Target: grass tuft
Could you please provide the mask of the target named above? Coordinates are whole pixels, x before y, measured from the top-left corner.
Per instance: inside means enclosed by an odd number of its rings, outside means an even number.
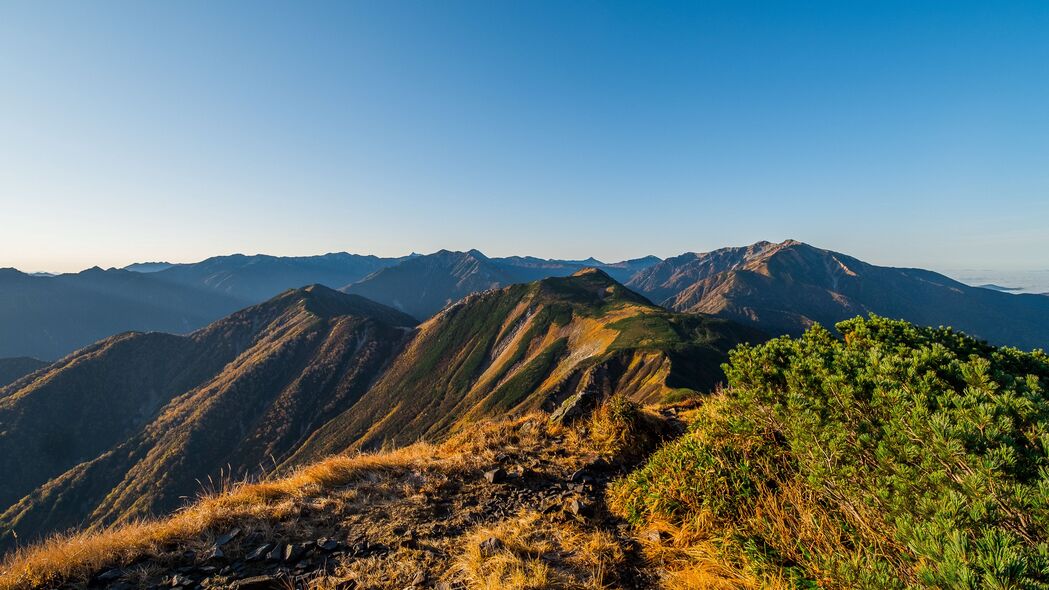
[[[593,528],[586,528],[572,521],[559,521],[535,512],[527,512],[493,526],[480,527],[467,535],[464,550],[458,560],[458,568],[468,587],[475,590],[599,589],[607,587],[606,575],[625,559],[623,551],[613,537],[607,533]]]
[[[593,413],[589,421],[587,432],[590,444],[595,451],[606,458],[626,463],[633,463],[649,455],[663,440],[668,433],[667,422],[654,414],[643,409],[641,405],[620,395],[614,395],[599,406]]]

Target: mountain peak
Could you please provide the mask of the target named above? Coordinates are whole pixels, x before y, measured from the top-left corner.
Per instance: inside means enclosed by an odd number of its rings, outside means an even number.
[[[595,267],[587,267],[577,271],[569,276],[576,277],[593,277],[605,279],[611,282],[615,282],[613,278],[604,271]]]
[[[358,295],[341,292],[320,284],[312,284],[307,286],[288,290],[266,302],[246,309],[239,313],[249,314],[270,313],[275,309],[283,311],[300,305],[311,314],[326,319],[341,316],[358,316],[379,320],[394,326],[413,326],[418,323],[414,318],[400,311]]]
[[[601,269],[591,267],[582,269],[569,276],[563,277],[551,277],[537,282],[540,291],[553,298],[581,303],[602,303],[616,301],[635,303],[645,305],[652,305],[649,300],[625,287]]]

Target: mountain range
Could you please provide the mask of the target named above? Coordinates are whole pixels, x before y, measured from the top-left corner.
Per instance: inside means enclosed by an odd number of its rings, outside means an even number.
[[[268,301],[237,312],[188,335],[132,332],[106,338],[0,389],[0,525],[4,544],[79,525],[98,526],[169,512],[202,491],[202,482],[238,479],[268,470],[285,470],[338,451],[438,438],[483,418],[559,409],[566,415],[616,392],[640,401],[660,399],[675,392],[706,391],[722,378],[720,366],[736,343],[764,341],[764,334],[730,321],[670,312],[625,288],[602,271],[591,268],[568,277],[551,278],[471,295],[418,326],[412,317],[387,306],[318,285],[287,291]]]
[[[402,446],[420,440],[444,440],[482,421],[542,411],[569,423],[612,395],[645,404],[710,392],[724,377],[721,367],[734,347],[865,314],[898,317],[922,324],[947,324],[994,342],[1032,348],[1049,344],[1049,298],[971,287],[927,270],[880,267],[793,240],[610,264],[525,257],[491,258],[476,250],[390,258],[337,254],[313,257],[227,256],[192,264],[143,263],[137,270],[96,268],[70,275],[32,276],[9,269],[0,272],[0,357],[0,388],[0,545],[80,526],[97,527],[171,512],[202,491],[263,473],[282,473],[338,453]],[[331,284],[294,284],[317,279]]]
[[[662,261],[654,256],[608,264],[595,260],[555,260],[530,257],[489,258],[477,250],[388,258],[341,253],[301,257],[225,255],[190,264],[140,263],[121,269],[98,269],[53,276],[32,276],[13,269],[0,269],[0,357],[28,356],[52,361],[99,339],[129,330],[188,333],[241,308],[267,300],[285,290],[315,283],[363,296],[424,320],[469,294],[550,277],[567,276],[589,266],[598,269],[665,308],[684,312],[701,312],[744,322],[773,334],[797,334],[813,323],[828,325],[855,315],[871,313],[932,325],[950,325],[997,344],[1031,348],[1049,346],[1049,298],[969,286],[928,270],[874,266],[846,255],[791,240],[679,255]]]

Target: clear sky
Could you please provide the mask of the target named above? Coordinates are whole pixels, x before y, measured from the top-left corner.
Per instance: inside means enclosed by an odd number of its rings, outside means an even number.
[[[1049,268],[1049,2],[961,1],[698,2],[372,1],[263,3],[218,1],[26,2],[0,1],[0,266],[59,272],[145,260],[189,261],[227,253],[313,254],[341,250],[388,255],[475,247],[491,255],[618,259],[651,254],[666,256],[768,239],[795,238],[882,264],[951,268]]]

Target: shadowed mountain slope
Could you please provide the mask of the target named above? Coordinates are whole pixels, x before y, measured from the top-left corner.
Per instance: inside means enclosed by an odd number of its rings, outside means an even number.
[[[130,330],[187,333],[244,306],[241,301],[220,294],[154,280],[151,275],[115,269],[105,270],[94,268],[79,273],[50,276],[31,276],[13,269],[0,269],[0,357],[29,356],[44,359],[55,359],[111,335]]]
[[[345,292],[360,295],[401,310],[417,318],[426,318],[453,302],[471,293],[519,282],[520,275],[494,262],[476,250],[465,252],[454,252],[443,250],[433,254],[417,257],[377,272],[357,283],[343,288]]]
[[[47,362],[29,357],[16,357],[14,358],[4,358],[0,359],[0,388],[4,387],[25,376],[48,365]]]
[[[706,390],[722,378],[720,366],[730,348],[739,342],[764,340],[761,333],[727,321],[668,312],[622,286],[598,269],[587,269],[569,277],[558,277],[470,295],[423,324],[405,349],[359,403],[320,429],[294,458],[302,462],[350,447],[371,448],[386,442],[401,443],[442,436],[465,424],[492,416],[540,410],[572,412],[572,408],[593,405],[600,398],[617,392],[640,401],[654,401],[679,388]]]
[[[815,322],[829,327],[845,319],[871,313],[930,326],[948,325],[994,343],[1028,348],[1049,347],[1049,299],[1035,295],[1010,294],[966,285],[942,275],[926,270],[875,266],[845,255],[790,240],[779,244],[762,242],[743,248],[728,248],[702,254],[688,254],[664,261],[638,273],[628,284],[673,310],[711,314],[753,325],[772,334],[799,334]]]
[[[31,378],[0,390],[0,469],[6,476],[0,484],[0,505],[9,506],[0,517],[0,530],[26,537],[83,523],[102,524],[170,510],[200,491],[200,481],[222,476],[241,477],[288,455],[315,429],[353,404],[396,352],[415,321],[404,314],[359,297],[313,286],[284,293],[265,303],[234,314],[188,336],[130,333],[112,337],[66,358]]]

